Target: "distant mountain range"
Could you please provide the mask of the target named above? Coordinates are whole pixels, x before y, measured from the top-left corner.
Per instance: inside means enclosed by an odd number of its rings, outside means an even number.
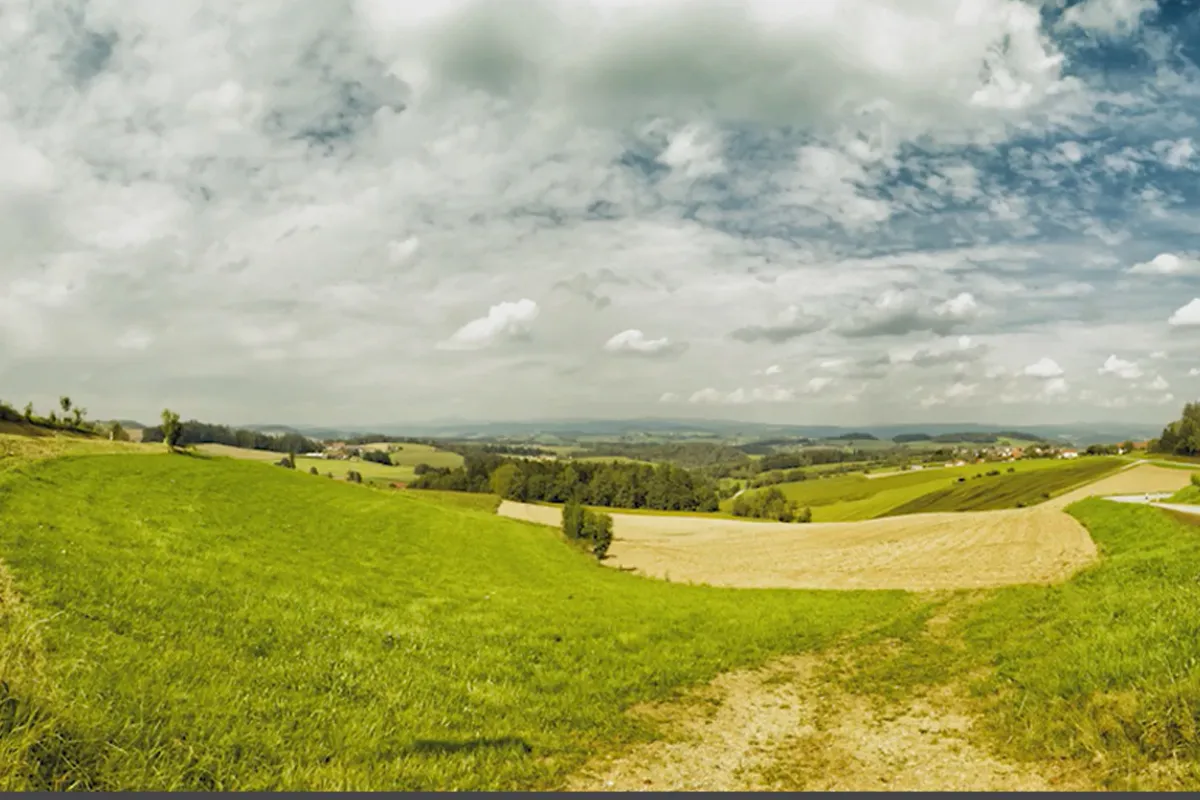
[[[311,438],[334,439],[369,433],[434,438],[469,438],[600,437],[647,436],[739,438],[750,439],[775,437],[840,438],[851,433],[869,433],[881,439],[890,439],[896,435],[923,433],[935,436],[960,432],[995,433],[1013,430],[1014,425],[989,425],[969,423],[884,425],[876,426],[787,425],[726,420],[695,420],[644,418],[625,420],[570,419],[503,422],[450,421],[420,424],[382,424],[358,426],[352,428],[261,424],[236,426],[271,434],[298,433]],[[1151,438],[1161,433],[1161,426],[1113,422],[1103,423],[1051,425],[1020,425],[1019,429],[1049,440],[1080,446]]]

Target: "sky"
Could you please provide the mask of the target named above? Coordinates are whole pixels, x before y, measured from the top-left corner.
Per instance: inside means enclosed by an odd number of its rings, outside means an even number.
[[[368,0],[0,0],[0,399],[46,408],[67,393],[96,416],[153,420],[165,405],[187,417],[234,423],[349,424],[465,419],[704,417],[807,424],[1167,421],[1200,391],[1200,12],[1167,0],[726,0],[504,0],[500,2]]]

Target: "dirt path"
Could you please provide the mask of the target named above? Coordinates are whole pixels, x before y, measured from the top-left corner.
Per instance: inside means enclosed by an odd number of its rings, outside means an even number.
[[[875,589],[931,590],[992,587],[1022,583],[1048,583],[1061,581],[1096,559],[1096,547],[1084,528],[1061,509],[1090,495],[1129,494],[1182,488],[1190,482],[1189,472],[1147,465],[1135,466],[1031,508],[999,511],[917,514],[857,522],[790,524],[693,517],[613,513],[614,539],[608,563],[655,577],[677,581],[752,588]],[[497,509],[500,515],[556,526],[562,518],[559,508],[505,502]]]
[[[1004,761],[971,741],[972,716],[953,692],[943,691],[902,706],[885,706],[844,692],[822,677],[823,660],[815,656],[785,658],[762,670],[727,673],[680,703],[639,709],[666,732],[668,739],[639,746],[616,757],[592,763],[567,784],[570,791],[787,790],[849,791],[891,790],[1032,791],[1080,788],[1060,773]]]

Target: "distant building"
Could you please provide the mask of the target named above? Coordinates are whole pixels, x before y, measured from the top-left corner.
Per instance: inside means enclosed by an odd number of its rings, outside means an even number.
[[[1073,459],[1078,457],[1078,451],[1068,449],[1061,451],[1058,455],[1059,458],[1068,459]]]

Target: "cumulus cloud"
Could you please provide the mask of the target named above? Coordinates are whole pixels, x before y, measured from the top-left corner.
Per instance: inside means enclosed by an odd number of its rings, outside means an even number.
[[[528,299],[523,299],[516,302],[504,302],[491,306],[486,316],[470,321],[460,328],[445,341],[439,345],[441,349],[456,350],[473,350],[485,348],[507,339],[520,339],[527,335],[533,323],[539,315],[539,308],[536,302]]]
[[[750,325],[739,328],[731,332],[730,337],[735,340],[747,343],[765,341],[774,344],[781,344],[823,329],[828,325],[825,320],[815,315],[809,315],[797,306],[793,305],[777,316],[775,322],[765,325]]]
[[[1154,380],[1147,385],[1148,389],[1156,391],[1164,391],[1170,388],[1170,384],[1160,375],[1157,375]]]
[[[1193,326],[1200,325],[1200,298],[1196,298],[1185,305],[1176,310],[1168,319],[1168,323],[1173,326]]]
[[[840,329],[843,336],[850,337],[900,336],[917,332],[931,332],[943,335],[977,319],[983,310],[972,294],[968,292],[962,292],[950,298],[931,304],[929,299],[915,290],[887,290],[874,303],[858,312]]]
[[[1064,374],[1063,369],[1052,359],[1048,357],[1044,357],[1036,362],[1026,366],[1023,370],[1023,374],[1027,376],[1042,379],[1052,379],[1060,377]]]
[[[1062,17],[1062,24],[1069,26],[1075,26],[1094,33],[1112,36],[1129,34],[1137,30],[1146,15],[1156,10],[1157,6],[1156,0],[1085,0],[1067,8]]]
[[[1171,275],[1194,274],[1200,273],[1200,260],[1190,255],[1178,255],[1170,253],[1161,253],[1149,261],[1138,263],[1129,268],[1128,272],[1132,274],[1161,275]]]
[[[663,357],[679,355],[687,349],[687,343],[673,343],[666,337],[651,339],[647,338],[640,329],[628,329],[612,336],[604,345],[603,349],[607,352],[620,355],[630,355],[648,357]]]
[[[823,423],[869,416],[921,414],[910,384],[979,386],[957,401],[965,416],[1038,418],[1048,388],[1019,374],[1030,353],[1061,352],[1065,363],[1099,365],[1110,352],[1146,353],[1162,345],[1163,281],[1197,275],[1189,237],[1197,202],[1182,180],[1197,166],[1193,130],[1199,81],[1174,55],[1187,25],[1168,26],[1133,2],[1077,2],[1065,15],[1026,0],[848,0],[832,3],[522,0],[516,2],[205,3],[203,15],[170,4],[43,2],[6,5],[0,30],[0,372],[8,397],[48,404],[74,384],[97,415],[145,417],[169,401],[197,419],[293,422],[378,420],[378,396],[391,397],[406,418],[643,415],[665,388],[724,387],[717,394],[765,419],[792,421],[789,392]],[[1089,48],[1091,34],[1107,36],[1104,65]],[[749,361],[747,344],[771,345],[771,356]],[[984,350],[1018,374],[993,374]],[[787,384],[735,389],[749,379]],[[1086,369],[1079,388],[1105,379]],[[1016,405],[996,411],[1002,392]]]
[[[1133,380],[1142,376],[1142,371],[1138,364],[1134,362],[1122,359],[1114,354],[1109,356],[1098,370],[1098,374],[1103,375],[1110,375],[1129,380]]]

